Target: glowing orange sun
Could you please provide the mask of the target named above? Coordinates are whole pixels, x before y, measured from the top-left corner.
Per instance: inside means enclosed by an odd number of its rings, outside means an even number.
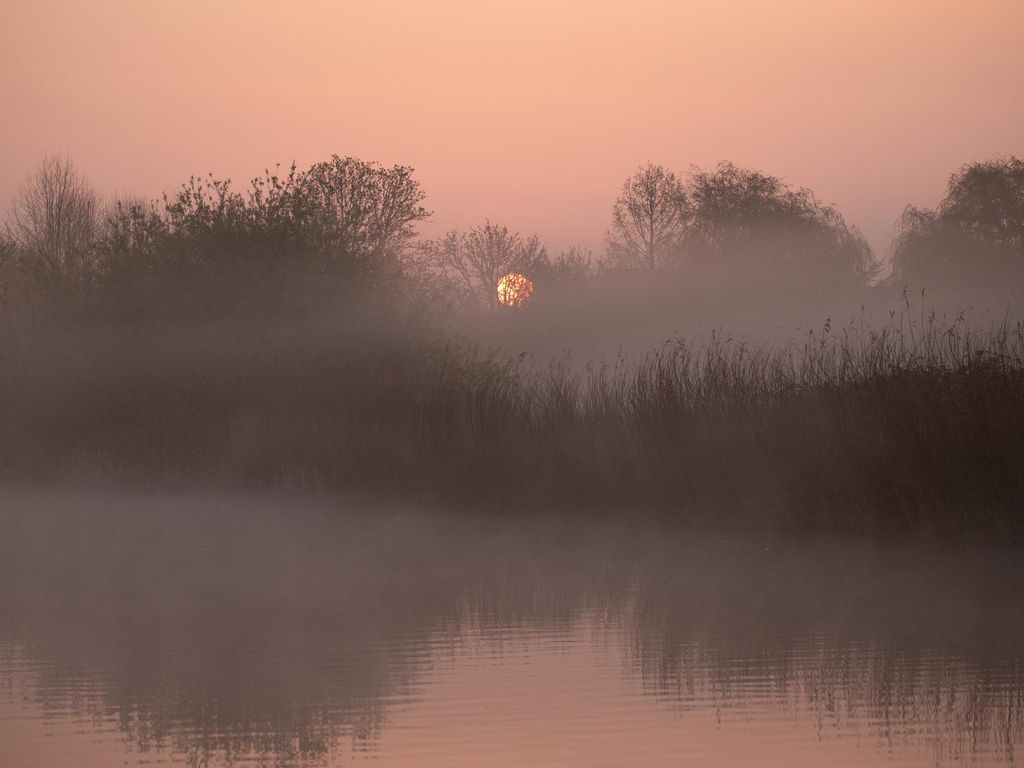
[[[502,276],[497,285],[497,298],[501,305],[514,308],[522,307],[531,297],[535,287],[531,280],[523,274],[512,272]]]

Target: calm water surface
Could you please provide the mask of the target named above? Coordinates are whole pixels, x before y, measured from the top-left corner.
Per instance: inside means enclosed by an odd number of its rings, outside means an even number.
[[[522,766],[854,766],[1017,765],[1024,742],[1024,568],[1018,550],[926,546],[876,547],[856,541],[700,536],[651,524],[447,519],[386,509],[344,510],[340,505],[196,498],[95,497],[90,499],[9,493],[0,495],[0,766],[231,765]]]

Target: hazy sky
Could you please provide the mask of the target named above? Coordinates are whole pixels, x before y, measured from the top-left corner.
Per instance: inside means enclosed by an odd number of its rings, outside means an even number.
[[[242,182],[274,163],[306,165],[335,153],[415,166],[435,215],[428,232],[482,223],[485,217],[523,232],[537,232],[555,249],[576,243],[599,249],[618,187],[637,165],[651,160],[681,171],[726,159],[775,174],[832,202],[883,251],[904,204],[934,205],[950,172],[962,163],[1001,154],[1024,155],[1024,4],[1021,0],[925,1],[876,0],[531,2],[419,2],[111,1],[0,0],[0,90],[5,104],[0,131],[0,205],[6,213],[16,188],[45,152],[68,152],[103,194],[127,193],[156,196],[195,174],[210,172]]]

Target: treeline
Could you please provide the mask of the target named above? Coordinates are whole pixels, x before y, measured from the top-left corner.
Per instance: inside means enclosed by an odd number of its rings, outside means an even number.
[[[1024,161],[1012,157],[964,166],[951,176],[946,195],[934,209],[905,208],[889,264],[874,254],[860,232],[807,189],[791,187],[774,177],[727,163],[681,177],[661,166],[646,165],[626,180],[614,204],[602,254],[577,248],[551,255],[537,235],[524,236],[491,222],[431,239],[419,238],[415,227],[432,215],[424,206],[425,193],[409,167],[390,167],[337,156],[303,170],[267,171],[241,192],[227,181],[193,177],[175,193],[157,202],[123,199],[106,206],[67,158],[48,157],[21,189],[0,236],[0,268],[4,305],[9,313],[30,296],[56,298],[64,307],[85,301],[106,306],[146,304],[153,294],[229,274],[239,282],[229,293],[253,290],[256,276],[273,275],[270,301],[299,276],[330,282],[332,290],[360,293],[405,281],[439,308],[497,308],[496,284],[508,272],[524,273],[538,286],[537,300],[602,280],[630,279],[626,273],[655,272],[678,288],[770,294],[788,302],[861,296],[868,285],[887,295],[904,288],[962,296],[966,306],[988,295],[999,303],[1024,285]]]
[[[12,210],[3,250],[4,296],[8,309],[32,299],[79,309],[87,305],[98,311],[145,311],[154,299],[167,293],[182,295],[190,290],[220,288],[216,302],[189,306],[189,310],[211,314],[244,300],[248,314],[274,308],[281,296],[300,286],[308,291],[310,279],[333,283],[331,287],[349,296],[387,282],[397,274],[416,234],[414,226],[430,214],[421,204],[425,195],[407,167],[388,168],[338,156],[300,172],[294,166],[283,174],[266,172],[241,193],[224,180],[191,178],[177,193],[157,203],[120,199],[104,211],[95,192],[66,159],[50,157],[24,186]]]
[[[672,268],[723,274],[731,278],[760,281],[768,277],[794,280],[811,289],[829,290],[875,282],[885,267],[855,228],[849,227],[835,208],[821,203],[809,189],[792,189],[776,178],[723,163],[712,171],[695,170],[685,181],[660,166],[645,166],[626,182],[614,207],[612,227],[607,238],[607,261],[625,267]],[[1024,273],[1024,161],[1013,157],[963,166],[950,177],[946,195],[934,210],[907,206],[901,218],[886,284],[955,288],[963,280],[993,288],[1011,283],[1018,288]]]
[[[217,179],[194,179],[158,203],[122,200],[107,209],[67,160],[48,158],[19,195],[4,236],[0,266],[0,479],[10,482],[126,482],[154,487],[218,486],[377,494],[452,507],[660,512],[691,521],[797,528],[1018,538],[1024,535],[1024,330],[1010,319],[990,330],[974,332],[965,321],[893,314],[884,327],[825,323],[801,341],[765,346],[714,334],[703,347],[676,341],[643,355],[606,362],[521,360],[514,347],[484,355],[452,331],[493,318],[538,337],[552,334],[556,319],[597,335],[633,320],[651,304],[684,302],[695,316],[715,304],[746,304],[774,284],[777,298],[805,313],[808,294],[828,303],[847,292],[877,291],[878,265],[861,236],[807,191],[728,165],[680,179],[664,169],[646,166],[627,182],[614,210],[606,251],[596,259],[578,249],[551,256],[540,240],[491,224],[423,241],[415,228],[430,215],[412,170],[335,157],[306,169],[264,173],[242,192]],[[1007,288],[1020,277],[1020,209],[1009,205],[1013,183],[1020,204],[1020,160],[968,167],[953,177],[948,198],[933,212],[909,212],[896,251],[896,280],[955,261],[995,259],[1003,268],[975,271]],[[523,310],[502,310],[495,291],[497,279],[513,270],[528,275],[538,288]],[[766,323],[782,311],[780,302],[758,306]],[[660,328],[661,340],[686,327]],[[1003,196],[975,192],[995,186]]]

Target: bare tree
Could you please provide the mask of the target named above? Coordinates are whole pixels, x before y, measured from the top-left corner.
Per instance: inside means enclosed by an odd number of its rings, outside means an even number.
[[[500,279],[509,272],[521,272],[529,276],[535,269],[549,267],[547,252],[536,235],[524,239],[518,234],[509,232],[508,227],[499,227],[488,222],[482,227],[471,228],[466,232],[453,231],[441,238],[425,243],[422,248],[424,258],[430,268],[441,276],[463,302],[485,307],[498,307],[497,286]]]
[[[35,174],[29,177],[17,195],[12,212],[10,230],[18,250],[20,266],[44,287],[51,288],[87,278],[91,267],[91,246],[99,221],[99,201],[96,194],[66,156],[47,156],[41,162]]]
[[[683,185],[675,174],[661,166],[649,164],[638,169],[624,184],[613,209],[612,226],[607,235],[608,260],[613,266],[636,267],[651,269],[673,265],[679,257],[679,249],[687,221],[687,199]]]

